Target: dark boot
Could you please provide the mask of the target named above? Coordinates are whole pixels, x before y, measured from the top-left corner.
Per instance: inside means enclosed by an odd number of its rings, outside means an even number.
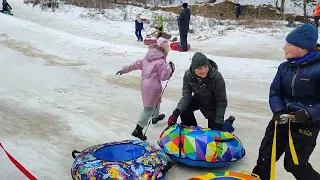
[[[270,165],[266,166],[262,165],[256,165],[253,170],[252,173],[259,176],[261,180],[270,180]],[[254,176],[253,174],[252,176]]]
[[[160,114],[157,118],[152,118],[152,124],[156,124],[159,123],[157,122],[162,120],[166,117],[165,116],[164,114]]]
[[[132,133],[132,136],[136,137],[144,141],[148,138],[142,134],[144,133],[142,132],[143,128],[138,125],[137,125],[135,129]]]
[[[235,120],[235,117],[233,116],[229,116],[229,118],[224,121],[226,122],[230,122],[232,125]]]

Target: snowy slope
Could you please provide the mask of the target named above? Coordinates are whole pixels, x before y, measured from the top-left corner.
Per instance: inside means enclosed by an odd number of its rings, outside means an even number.
[[[193,29],[197,31],[193,34],[189,34],[188,39],[192,46],[194,51],[201,51],[217,55],[235,57],[261,58],[266,59],[276,59],[283,60],[283,52],[282,48],[284,44],[283,40],[291,28],[286,28],[281,25],[270,29],[264,28],[246,29],[242,26],[235,26],[232,21],[228,21],[216,22],[211,19],[197,16],[192,18]],[[47,27],[57,29],[64,32],[78,35],[87,38],[110,42],[117,44],[127,44],[142,47],[146,45],[135,43],[134,22],[135,15],[139,12],[146,16],[151,12],[146,10],[142,11],[142,8],[128,6],[127,21],[116,21],[114,17],[123,17],[123,12],[118,10],[119,16],[112,16],[105,12],[101,15],[93,14],[96,19],[88,18],[78,18],[79,16],[84,17],[88,17],[87,10],[83,8],[68,6],[64,6],[60,9],[54,12],[48,11],[44,11],[37,7],[27,6],[23,6],[19,5],[19,1],[13,1],[10,3],[14,6],[15,11],[19,12],[15,17],[28,20]],[[166,23],[165,31],[169,32],[174,36],[179,38],[176,21],[170,22],[170,26]],[[171,14],[165,14],[165,19],[174,16]],[[148,33],[154,31],[147,26]],[[87,27],[87,22],[90,22],[90,28]],[[143,36],[146,36],[145,32],[142,32]],[[45,20],[50,18],[50,22]],[[210,46],[211,42],[214,46]],[[209,46],[211,48],[203,48]],[[246,50],[251,48],[251,51]],[[221,23],[225,25],[218,25]]]
[[[39,179],[53,180],[58,179],[70,179],[70,170],[73,160],[70,153],[74,149],[80,150],[96,144],[118,140],[133,139],[130,135],[142,109],[141,96],[139,91],[140,71],[116,77],[115,73],[122,66],[142,57],[147,50],[145,46],[135,40],[131,22],[102,20],[82,19],[78,17],[82,11],[76,8],[66,9],[67,13],[61,11],[56,13],[35,10],[22,4],[20,0],[12,0],[11,4],[14,8],[15,16],[0,15],[0,21],[6,26],[0,26],[0,66],[5,68],[0,68],[0,140],[8,151]],[[268,88],[281,61],[277,60],[265,60],[274,54],[275,59],[282,59],[282,48],[286,29],[272,35],[268,33],[258,33],[254,30],[238,30],[228,31],[227,36],[215,36],[211,39],[199,42],[194,35],[191,42],[196,47],[191,52],[183,53],[171,51],[167,60],[176,63],[176,72],[170,81],[160,110],[168,117],[176,105],[181,95],[182,78],[185,70],[189,67],[190,59],[196,50],[202,50],[207,53],[208,57],[216,61],[225,79],[228,90],[229,105],[225,116],[235,115],[237,119],[235,124],[237,136],[241,139],[247,151],[247,155],[244,159],[225,169],[206,169],[190,168],[183,166],[174,166],[170,171],[166,180],[181,180],[212,171],[230,170],[239,171],[251,171],[255,163],[259,144],[271,115],[268,105]],[[24,179],[23,175],[13,166],[2,151],[0,151],[0,176],[12,180]],[[156,143],[158,136],[166,126],[165,121],[151,127],[147,134],[150,142]],[[314,169],[320,169],[320,152],[318,147],[311,159]],[[292,179],[291,175],[285,172],[281,162],[278,166],[277,177],[281,179]],[[205,126],[206,122],[198,111],[199,125]],[[247,58],[237,58],[251,55],[255,57]]]

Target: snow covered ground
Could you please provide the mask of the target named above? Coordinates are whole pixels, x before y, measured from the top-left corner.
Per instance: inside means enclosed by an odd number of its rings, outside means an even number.
[[[32,8],[32,6],[21,6],[19,1],[15,0],[10,3],[13,4],[15,17],[28,20],[49,28],[57,29],[60,31],[77,35],[82,37],[110,42],[114,44],[124,44],[136,46],[143,48],[145,45],[136,43],[136,38],[134,35],[134,18],[137,13],[141,13],[150,18],[155,14],[163,14],[167,18],[172,18],[175,14],[161,12],[153,13],[141,8],[129,6],[125,12],[127,12],[127,21],[121,20],[115,17],[124,17],[124,11],[116,11],[119,15],[117,16],[110,10],[102,14],[94,16],[99,19],[99,21],[89,18],[79,18],[79,16],[84,17],[89,17],[88,13],[93,14],[82,8],[77,8],[66,6],[55,12],[45,12],[38,8]],[[224,26],[218,25],[211,26],[216,23],[211,19],[200,17],[192,17],[193,30],[194,28],[197,34],[189,34],[189,41],[194,51],[200,51],[220,56],[268,59],[283,60],[283,53],[284,39],[286,35],[291,29],[281,26],[270,29],[265,28],[245,29],[241,26],[235,26],[233,21],[222,22],[229,25]],[[170,31],[174,36],[179,37],[178,31]],[[153,31],[147,28],[147,31],[151,32]],[[107,19],[116,20],[118,21],[111,21]],[[142,32],[144,36],[146,32]]]
[[[0,141],[10,153],[39,179],[71,179],[70,170],[73,160],[70,153],[75,149],[80,150],[96,144],[118,140],[132,139],[131,134],[142,109],[141,96],[139,90],[139,71],[120,76],[114,75],[122,66],[144,56],[147,50],[146,46],[135,40],[132,23],[121,21],[82,19],[78,17],[80,13],[79,8],[71,8],[66,12],[53,12],[38,11],[24,4],[19,0],[13,0],[9,3],[14,9],[14,17],[0,14],[0,64],[1,68],[0,73]],[[178,165],[173,167],[169,172],[166,179],[171,180],[177,180],[190,178],[196,175],[214,171],[228,170],[241,171],[251,171],[255,163],[260,142],[271,115],[268,105],[268,94],[269,86],[281,61],[285,34],[291,29],[285,29],[276,34],[260,33],[256,30],[236,30],[227,31],[227,36],[216,36],[204,41],[197,41],[196,34],[191,38],[192,52],[182,53],[171,51],[167,59],[176,63],[176,71],[172,78],[164,95],[164,100],[161,106],[161,110],[167,117],[171,115],[181,95],[182,78],[185,71],[190,64],[190,60],[195,51],[202,50],[212,59],[216,61],[226,81],[229,103],[226,116],[233,115],[237,118],[235,125],[237,135],[242,141],[247,152],[247,156],[242,160],[224,169],[206,169],[194,168]],[[0,177],[5,177],[13,180],[24,178],[22,174],[14,167],[4,153],[0,150]],[[166,121],[151,126],[147,134],[149,142],[155,143],[162,130],[166,127]],[[282,179],[292,179],[292,176],[284,171],[281,160],[278,164],[277,178]],[[318,147],[311,158],[314,169],[320,169],[320,151]],[[206,122],[198,111],[199,124],[205,126]]]

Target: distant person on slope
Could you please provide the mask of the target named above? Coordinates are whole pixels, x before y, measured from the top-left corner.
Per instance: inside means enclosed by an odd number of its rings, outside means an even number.
[[[163,19],[162,15],[159,15],[158,18],[158,25],[157,23],[158,27],[159,32],[164,32],[164,28]]]
[[[316,27],[317,29],[318,27],[319,20],[320,18],[320,4],[318,4],[314,10],[313,12],[314,20]]]
[[[175,65],[171,62],[167,63],[166,60],[169,50],[169,42],[165,38],[159,37],[156,44],[149,45],[149,50],[143,59],[135,62],[127,66],[124,66],[121,70],[116,73],[121,75],[135,70],[142,70],[141,85],[141,90],[144,109],[136,126],[136,129],[132,132],[132,136],[136,137],[142,140],[146,140],[148,137],[144,136],[142,131],[144,127],[148,124],[148,120],[151,118],[153,111],[152,123],[155,124],[159,121],[164,119],[165,115],[163,114],[159,114],[161,99],[162,86],[161,81],[169,80],[174,70]]]
[[[143,36],[142,38],[141,32],[143,28],[143,23],[140,17],[141,14],[137,14],[136,16],[135,25],[135,34],[137,38],[137,41],[143,41]]]
[[[298,180],[320,180],[320,174],[314,170],[309,161],[311,155],[315,148],[320,127],[320,54],[316,49],[318,37],[318,30],[311,24],[303,24],[294,29],[286,38],[287,43],[284,48],[286,61],[280,64],[277,72],[270,88],[269,101],[270,107],[274,115],[268,125],[261,143],[257,163],[252,172],[260,176],[261,180],[270,180],[270,172],[274,132],[275,128],[275,122],[278,122],[276,133],[276,160],[277,162],[284,153],[284,167],[286,171],[291,173]],[[293,115],[296,121],[290,122],[281,120],[282,115],[288,114]],[[295,152],[290,146],[290,144],[294,146]]]
[[[239,17],[243,12],[243,6],[241,4],[237,3],[236,6],[236,18],[239,19]]]
[[[12,8],[11,7],[6,0],[3,0],[2,7],[2,11],[1,12],[9,11],[10,12]]]
[[[198,126],[197,121],[194,115],[194,111],[200,110],[201,112],[208,121],[208,128],[214,130],[227,131],[231,133],[235,130],[232,125],[235,119],[231,115],[225,123],[224,117],[227,106],[227,99],[225,83],[224,79],[221,74],[218,70],[217,64],[213,61],[209,59],[203,54],[197,51],[192,58],[191,66],[185,73],[183,78],[182,97],[173,113],[168,120],[168,125],[170,126],[176,124],[177,120],[180,115],[182,124],[188,126]]]
[[[179,29],[180,36],[180,40],[182,47],[181,53],[182,52],[186,52],[187,50],[188,45],[187,40],[187,35],[189,30],[190,16],[191,16],[190,9],[188,7],[188,3],[183,3],[182,6],[183,8],[181,12],[179,17],[177,18]]]

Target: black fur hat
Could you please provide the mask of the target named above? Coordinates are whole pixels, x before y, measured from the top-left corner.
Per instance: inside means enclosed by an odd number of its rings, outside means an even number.
[[[187,8],[188,7],[188,3],[183,3],[182,6],[183,8]]]

